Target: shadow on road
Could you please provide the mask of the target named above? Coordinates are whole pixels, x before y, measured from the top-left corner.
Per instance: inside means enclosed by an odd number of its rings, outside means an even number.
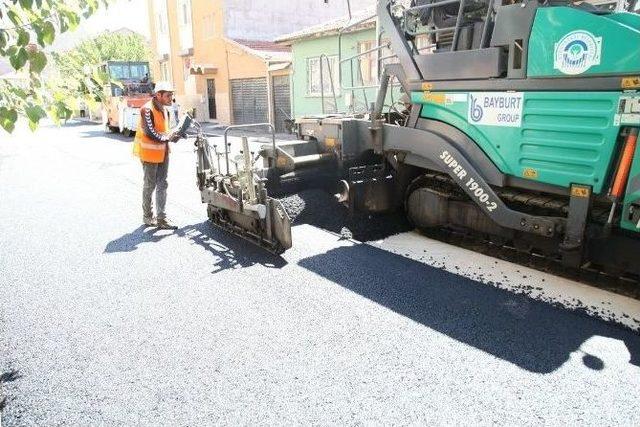
[[[17,370],[13,370],[11,371],[2,373],[0,376],[0,384],[5,383],[12,382],[21,378],[23,376]]]
[[[286,261],[280,256],[272,254],[261,248],[227,232],[216,228],[208,221],[203,222],[179,228],[176,232],[180,237],[184,237],[203,248],[217,258],[217,262],[215,263],[213,273],[229,269],[248,267],[258,264],[265,267],[280,269],[286,265]]]
[[[2,384],[12,382],[18,380],[23,376],[16,370],[11,371],[0,374],[0,392],[2,387]],[[7,400],[5,396],[0,395],[0,411],[4,410],[7,404]]]
[[[83,131],[78,135],[82,138],[105,138],[116,141],[129,143],[133,141],[135,137],[127,137],[122,134],[109,132],[104,131],[101,127],[94,127],[90,130]]]
[[[160,234],[158,229],[141,225],[133,231],[122,236],[108,243],[104,251],[106,253],[131,252],[137,249],[140,244],[157,242],[171,235],[165,232]]]
[[[98,123],[91,121],[84,119],[86,120],[70,120],[65,123],[61,123],[60,127],[66,128],[87,127],[94,127],[98,125]],[[52,124],[51,127],[58,127],[54,124]]]
[[[108,243],[103,253],[133,252],[143,243],[155,243],[174,234],[200,246],[216,258],[213,273],[229,269],[247,267],[258,264],[270,268],[283,268],[287,263],[282,257],[272,254],[261,248],[247,242],[241,238],[230,235],[226,232],[215,228],[207,221],[184,226],[171,233],[166,230],[160,230],[142,225],[130,232]]]
[[[85,130],[79,130],[78,134],[80,138],[105,138],[121,142],[133,142],[133,136],[127,137],[120,133],[106,131],[103,125],[95,122],[83,120],[73,120],[59,126],[62,128],[85,128]],[[48,125],[47,127],[58,127],[54,125]]]
[[[400,314],[454,339],[482,350],[527,370],[538,373],[550,373],[563,365],[574,351],[578,350],[585,341],[594,336],[610,337],[624,341],[631,356],[630,363],[640,366],[640,337],[631,332],[610,324],[518,295],[450,273],[368,245],[361,244],[353,247],[341,247],[300,261],[299,265]],[[604,369],[604,362],[596,356],[585,353],[582,359],[586,367],[595,370]]]

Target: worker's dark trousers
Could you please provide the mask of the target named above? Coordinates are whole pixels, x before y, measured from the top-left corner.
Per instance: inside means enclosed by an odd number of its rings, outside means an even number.
[[[156,210],[158,219],[165,219],[166,215],[165,210],[168,184],[167,179],[169,163],[169,156],[167,152],[163,163],[151,163],[142,161],[144,177],[143,190],[143,201],[142,205],[144,218],[153,218],[152,199],[152,195],[155,189],[156,199]]]

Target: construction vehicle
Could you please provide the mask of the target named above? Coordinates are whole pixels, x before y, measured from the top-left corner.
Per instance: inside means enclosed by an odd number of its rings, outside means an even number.
[[[291,221],[285,209],[279,201],[268,196],[266,186],[267,179],[261,174],[266,170],[255,164],[258,159],[250,149],[248,139],[242,136],[240,152],[233,151],[228,137],[230,131],[234,130],[265,126],[272,131],[272,145],[275,149],[275,128],[270,124],[237,125],[228,127],[224,134],[224,151],[218,151],[216,144],[212,148],[199,123],[193,120],[192,125],[196,128],[195,143],[197,158],[197,182],[201,195],[202,202],[207,204],[208,217],[213,224],[250,241],[277,255],[292,247],[291,228]]]
[[[378,0],[376,14],[379,44],[374,51],[390,47],[396,61],[382,66],[376,102],[367,112],[315,116],[297,119],[299,142],[267,145],[260,152],[267,170],[263,175],[276,184],[328,171],[338,179],[337,198],[353,210],[379,212],[401,208],[418,229],[448,228],[476,234],[494,243],[550,257],[573,269],[587,266],[615,275],[640,275],[640,150],[636,150],[640,116],[640,19],[634,2],[603,7],[589,3],[487,0]],[[393,87],[399,85],[404,96],[391,108],[384,108]],[[339,51],[340,68],[368,52],[345,58]],[[343,91],[354,93],[364,88],[339,82]],[[429,47],[417,49],[416,38],[428,37]],[[341,35],[370,17],[347,24]]]
[[[108,61],[101,66],[101,70],[109,76],[109,83],[105,89],[105,99],[103,113],[103,122],[106,131],[115,132],[120,132],[129,137],[135,133],[138,124],[139,110],[144,104],[150,100],[153,92],[153,84],[149,77],[149,62],[112,61]]]

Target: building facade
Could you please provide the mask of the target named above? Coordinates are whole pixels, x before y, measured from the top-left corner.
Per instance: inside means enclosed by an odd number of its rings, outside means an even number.
[[[285,120],[291,117],[290,47],[272,42],[275,37],[342,14],[346,9],[346,2],[330,0],[301,0],[296,2],[296,10],[305,10],[310,13],[292,13],[292,2],[282,0],[148,0],[148,5],[153,57],[151,67],[154,80],[166,80],[172,82],[176,90],[176,99],[182,111],[193,111],[198,120],[218,122],[222,124],[237,124],[270,121],[282,132]],[[363,4],[372,4],[373,0],[351,0],[354,8]]]
[[[350,21],[346,16],[279,37],[276,42],[291,47],[292,55],[292,116],[297,117],[327,113],[367,110],[367,100],[375,98],[375,89],[348,90],[347,87],[364,86],[363,82],[371,84],[370,74],[377,74],[369,65],[374,65],[368,61],[375,55],[359,58],[350,63],[344,63],[339,68],[339,45],[338,38],[339,30]],[[376,32],[375,27],[375,20],[371,19],[342,36],[342,59],[351,56],[375,43]],[[373,10],[366,10],[353,18],[358,21],[361,15],[372,14]]]
[[[378,57],[375,8],[369,7],[355,13],[351,17],[345,16],[278,37],[275,42],[292,48],[292,116],[297,117],[321,114],[339,113],[367,113],[376,99],[380,65],[397,61],[388,47],[381,48]],[[396,81],[385,103],[390,105],[400,100],[401,95],[399,86]],[[419,49],[428,45],[427,38],[420,35],[416,42]],[[343,33],[339,42],[340,31],[351,22],[362,22]],[[384,46],[386,41],[384,37],[379,43]]]

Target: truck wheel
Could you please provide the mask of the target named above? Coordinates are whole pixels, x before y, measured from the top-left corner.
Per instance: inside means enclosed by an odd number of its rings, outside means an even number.
[[[106,117],[103,122],[104,127],[104,131],[107,132],[114,133],[119,131],[118,127],[117,126],[113,126],[111,125],[109,119],[105,116],[107,115],[106,111],[103,111],[103,117]]]
[[[105,129],[104,127],[105,132],[111,133],[115,133],[119,132],[119,128],[116,126],[112,126],[107,123],[106,125],[105,123]]]

